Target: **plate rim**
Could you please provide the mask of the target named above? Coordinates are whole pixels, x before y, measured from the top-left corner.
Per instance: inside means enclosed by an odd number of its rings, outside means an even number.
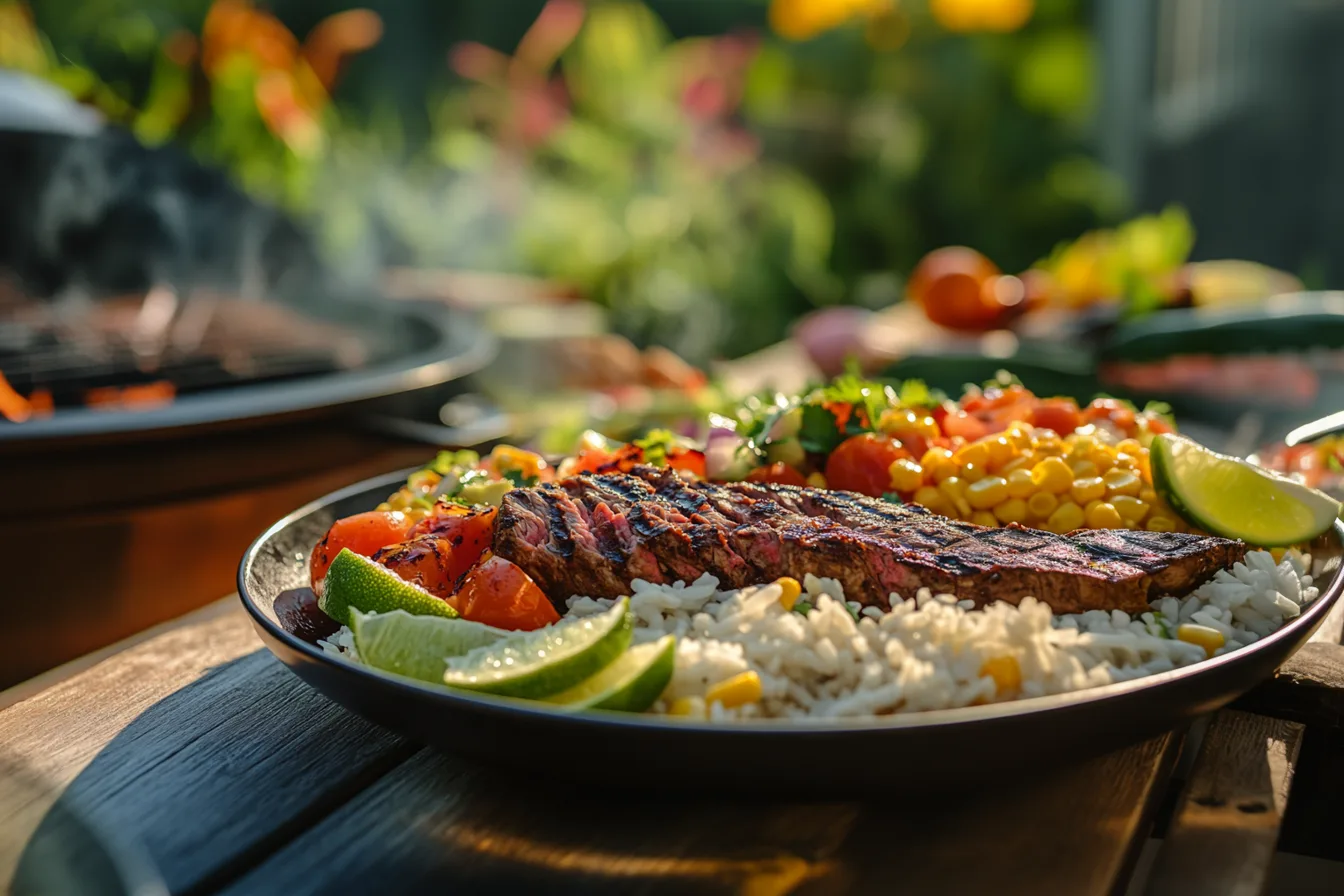
[[[784,732],[797,735],[875,735],[905,730],[982,725],[1027,715],[1059,714],[1101,702],[1116,701],[1142,693],[1169,691],[1191,680],[1214,677],[1220,670],[1256,663],[1261,653],[1283,641],[1300,640],[1303,646],[1344,594],[1344,558],[1325,587],[1320,585],[1317,599],[1301,614],[1270,635],[1236,651],[1163,672],[1093,688],[989,704],[912,712],[869,718],[793,718],[711,722],[678,717],[598,711],[570,712],[532,701],[452,691],[338,658],[286,631],[257,604],[248,590],[247,574],[267,544],[278,532],[305,516],[375,488],[394,487],[420,466],[368,478],[313,500],[274,522],[249,545],[238,566],[237,595],[256,626],[308,660],[341,674],[367,679],[417,697],[446,701],[462,711],[523,716],[529,721],[606,730],[666,731],[715,737],[779,735]],[[1336,520],[1331,531],[1344,546],[1344,520]],[[284,663],[269,642],[266,648]]]

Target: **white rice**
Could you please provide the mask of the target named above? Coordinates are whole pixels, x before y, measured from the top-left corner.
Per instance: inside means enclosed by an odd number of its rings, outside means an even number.
[[[1206,659],[1205,648],[1177,639],[1178,625],[1192,623],[1219,631],[1226,641],[1216,655],[1239,649],[1276,630],[1317,596],[1306,557],[1290,552],[1277,566],[1269,552],[1255,551],[1229,571],[1222,571],[1186,598],[1161,597],[1151,610],[1134,618],[1117,610],[1055,616],[1045,604],[1026,596],[1017,607],[1002,602],[977,610],[968,602],[922,590],[911,600],[892,595],[890,612],[847,603],[838,581],[806,575],[801,598],[814,606],[806,615],[783,608],[778,584],[719,592],[717,579],[707,574],[691,584],[656,585],[636,580],[631,597],[637,644],[671,633],[678,638],[676,672],[656,710],[664,710],[679,697],[701,702],[713,686],[743,672],[755,671],[762,681],[762,700],[736,708],[708,707],[711,718],[796,717],[846,717],[947,708],[1077,690],[1158,673]],[[985,662],[1011,657],[1020,669],[1021,687],[1002,690],[985,670]],[[611,600],[574,597],[568,603],[570,616],[597,614],[611,605]]]
[[[849,717],[949,708],[1074,691],[1167,671],[1206,659],[1205,648],[1177,638],[1179,625],[1194,624],[1217,630],[1226,639],[1215,655],[1237,650],[1278,629],[1317,597],[1308,557],[1291,551],[1276,565],[1270,552],[1254,551],[1229,571],[1221,571],[1186,598],[1162,597],[1136,618],[1117,610],[1055,616],[1047,605],[1027,596],[1016,606],[1001,602],[976,610],[971,602],[921,589],[912,600],[892,594],[890,612],[845,601],[839,581],[806,575],[801,598],[813,606],[806,614],[784,609],[777,583],[719,592],[717,579],[707,573],[691,584],[655,585],[639,579],[633,583],[630,606],[636,617],[635,643],[644,643],[670,633],[678,637],[674,677],[654,711],[666,712],[673,700],[688,698],[713,719]],[[730,709],[717,702],[704,707],[706,695],[713,686],[747,671],[757,672],[763,688],[761,701]],[[985,670],[986,661],[1016,660],[1021,686],[1003,690]],[[318,644],[325,652],[358,661],[350,631],[346,628]],[[591,615],[609,608],[613,600],[574,596],[568,602],[568,617]]]

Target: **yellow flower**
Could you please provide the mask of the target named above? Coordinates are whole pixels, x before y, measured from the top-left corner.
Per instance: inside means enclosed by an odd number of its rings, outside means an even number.
[[[1034,0],[930,0],[930,10],[935,19],[948,31],[963,32],[983,31],[1010,32],[1019,29],[1029,21],[1034,11]]]
[[[874,19],[891,12],[896,0],[772,0],[769,12],[769,21],[774,31],[782,37],[796,41],[808,40],[824,32],[838,27],[856,18]]]

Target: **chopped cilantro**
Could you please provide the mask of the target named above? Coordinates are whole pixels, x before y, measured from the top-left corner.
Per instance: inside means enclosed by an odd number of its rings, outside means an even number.
[[[1175,633],[1170,623],[1161,612],[1154,612],[1155,620],[1161,632],[1161,637],[1168,639],[1175,639]]]
[[[824,454],[829,454],[846,437],[839,429],[835,415],[820,404],[804,404],[802,410],[802,420],[799,435],[800,442],[805,451]]]
[[[668,462],[669,456],[674,450],[685,447],[684,440],[669,430],[665,429],[655,429],[649,431],[643,438],[634,440],[632,444],[641,450],[643,462],[655,466],[664,466]]]
[[[467,471],[461,475],[459,482],[459,491],[465,486],[472,483],[489,480],[489,474],[483,470],[477,469],[473,469]]]
[[[473,467],[479,463],[480,457],[476,452],[467,450],[459,451],[440,451],[434,460],[426,468],[442,476],[459,469]]]
[[[1143,413],[1149,415],[1160,418],[1175,430],[1176,427],[1176,420],[1171,405],[1165,402],[1157,401],[1148,401],[1143,408]]]
[[[897,396],[898,403],[901,407],[912,408],[935,408],[941,405],[948,397],[940,390],[931,390],[924,381],[916,379],[907,379],[901,383]]]
[[[516,487],[528,487],[536,485],[540,479],[536,476],[528,476],[524,474],[522,470],[510,470],[503,473],[503,477],[509,481]]]
[[[1016,386],[1020,387],[1024,385],[1021,380],[1010,372],[1004,369],[1001,369],[996,372],[995,376],[983,384],[983,391],[987,391],[991,389],[997,389],[1001,390]]]
[[[904,503],[897,492],[885,492],[882,497],[883,501],[899,505]]]

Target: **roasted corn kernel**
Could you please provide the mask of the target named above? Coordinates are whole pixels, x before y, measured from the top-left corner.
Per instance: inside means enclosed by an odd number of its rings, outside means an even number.
[[[912,492],[919,488],[923,481],[924,475],[923,468],[913,460],[902,458],[893,462],[889,467],[890,483],[894,490],[903,493]]]
[[[1070,490],[1070,495],[1077,504],[1084,505],[1091,501],[1102,498],[1106,492],[1105,484],[1100,477],[1093,476],[1076,478],[1072,483]]]
[[[1084,523],[1084,512],[1082,507],[1072,501],[1064,501],[1049,515],[1045,528],[1060,535],[1082,527]]]
[[[997,694],[1004,695],[1016,693],[1020,689],[1022,681],[1022,675],[1020,665],[1014,656],[1001,656],[986,660],[982,665],[980,671],[980,675],[990,677],[994,680]]]
[[[1028,510],[1026,501],[1019,497],[1010,497],[1009,499],[994,507],[992,513],[1000,523],[1024,523],[1028,516]]]
[[[774,582],[781,588],[780,603],[785,610],[792,610],[801,593],[801,584],[794,577],[781,577]]]
[[[1003,478],[996,476],[988,476],[970,484],[967,488],[966,493],[967,500],[974,509],[983,510],[991,508],[1001,503],[1009,497],[1007,483]]]
[[[1137,497],[1142,489],[1142,481],[1134,472],[1118,469],[1114,469],[1107,472],[1102,478],[1106,488],[1106,494],[1111,497],[1122,495]]]
[[[1032,481],[1040,489],[1055,494],[1060,494],[1069,490],[1073,482],[1073,472],[1065,462],[1058,458],[1047,458],[1033,467],[1032,472]]]
[[[1222,633],[1215,629],[1197,624],[1188,623],[1177,626],[1177,639],[1189,643],[1202,647],[1208,657],[1212,657],[1217,650],[1225,645],[1225,639]]]
[[[1110,498],[1110,502],[1122,519],[1128,524],[1132,523],[1136,524],[1142,522],[1150,508],[1148,504],[1136,497],[1125,495],[1117,495]]]
[[[717,703],[728,709],[760,701],[762,694],[762,686],[758,674],[752,670],[748,670],[718,683],[708,689],[705,696],[705,703],[710,705]]]
[[[1085,523],[1088,528],[1099,529],[1108,529],[1123,528],[1123,520],[1114,506],[1108,503],[1098,501],[1089,506],[1085,513]]]
[[[1058,500],[1055,495],[1049,492],[1038,492],[1030,497],[1027,502],[1028,511],[1033,517],[1044,519],[1050,516],[1058,505]]]
[[[999,522],[992,512],[985,510],[974,510],[970,516],[969,521],[975,525],[993,528],[999,526]]]

